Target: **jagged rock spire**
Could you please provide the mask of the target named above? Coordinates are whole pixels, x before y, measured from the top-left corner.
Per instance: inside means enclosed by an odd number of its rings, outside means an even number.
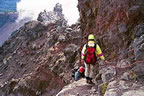
[[[65,20],[64,15],[62,12],[63,8],[62,10],[62,5],[58,3],[57,3],[54,8],[53,11],[47,12],[45,9],[43,13],[42,11],[39,15],[37,20],[44,23],[44,24],[48,24],[54,22],[58,22],[56,21],[60,20],[61,25],[65,25],[63,26],[67,25],[67,21]]]
[[[59,3],[57,3],[54,8],[53,11],[59,13],[63,14],[62,13],[63,9],[62,10],[62,5]]]

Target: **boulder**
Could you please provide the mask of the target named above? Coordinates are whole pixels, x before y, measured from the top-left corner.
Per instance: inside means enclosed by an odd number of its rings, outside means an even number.
[[[60,35],[58,38],[58,40],[61,44],[62,43],[66,41],[66,37],[64,35]]]
[[[62,89],[56,96],[100,96],[96,93],[94,92],[98,90],[94,87],[96,86],[91,85],[86,83],[85,79],[81,79],[77,81],[72,82],[74,83],[69,84]]]
[[[135,38],[138,38],[144,34],[144,24],[140,24],[136,26],[135,31],[134,33],[136,34],[134,34]]]
[[[130,80],[130,76],[129,72],[125,72],[121,77],[122,80]]]
[[[63,11],[62,6],[61,4],[57,3],[54,8],[53,10],[56,14],[57,13],[58,16],[62,17],[63,16],[62,11]]]
[[[143,70],[144,66],[144,63],[137,63],[135,67],[131,69],[134,70],[135,74],[136,72],[137,78],[143,78],[144,79],[143,75],[144,77],[144,68]]]
[[[77,45],[73,44],[69,44],[64,50],[64,55],[65,55],[67,60],[69,63],[73,63],[75,60],[79,50],[79,47]]]
[[[144,34],[142,35],[138,38],[135,39],[133,44],[135,57],[136,57],[136,60],[144,60],[144,42],[143,44],[144,40]]]
[[[131,7],[128,11],[128,16],[131,22],[131,20],[136,20],[138,15],[140,17],[141,16],[140,11],[141,11],[141,7],[139,6],[135,6]]]
[[[120,60],[117,64],[117,67],[122,68],[126,68],[128,65],[129,67],[131,63],[130,63],[128,59],[124,59]]]
[[[106,91],[104,95],[105,96],[144,96],[142,95],[144,90],[143,85],[135,83],[130,81],[120,80],[115,80],[111,82],[109,82],[109,83]]]
[[[47,45],[49,49],[51,47],[54,46],[54,44],[58,41],[58,37],[59,37],[57,33],[55,32],[53,32],[49,37],[48,39],[47,37]]]
[[[131,90],[127,92],[125,92],[120,96],[143,96],[144,94],[144,89],[141,89],[137,90]]]
[[[58,3],[57,3],[54,8],[53,11],[47,12],[45,9],[44,12],[40,12],[39,16],[38,16],[37,20],[41,22],[45,25],[47,25],[51,23],[56,23],[56,21],[58,25],[61,26],[66,26],[67,25],[67,21],[65,20],[64,15],[62,12],[62,5]]]
[[[100,74],[102,74],[101,77],[103,82],[105,82],[105,83],[115,78],[112,78],[116,75],[116,71],[114,67],[106,67],[108,68],[104,68],[99,71]]]

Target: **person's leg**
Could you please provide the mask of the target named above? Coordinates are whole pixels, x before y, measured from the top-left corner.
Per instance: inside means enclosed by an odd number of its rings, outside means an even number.
[[[91,85],[93,83],[92,80],[94,77],[94,65],[90,64],[90,73],[89,78]]]
[[[77,81],[81,78],[81,74],[77,71],[76,73],[75,71],[75,79],[74,77],[75,81]]]
[[[84,62],[85,66],[85,74],[86,82],[89,83],[89,79],[90,69],[90,65],[85,63]]]

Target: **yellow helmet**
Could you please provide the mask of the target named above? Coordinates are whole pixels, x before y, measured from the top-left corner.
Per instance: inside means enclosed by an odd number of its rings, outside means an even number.
[[[90,34],[88,37],[88,40],[92,39],[93,41],[95,39],[94,35]]]

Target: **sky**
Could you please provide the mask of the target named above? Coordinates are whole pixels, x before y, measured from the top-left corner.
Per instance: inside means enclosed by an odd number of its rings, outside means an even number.
[[[34,20],[36,20],[38,16],[39,13],[45,9],[48,11],[53,11],[53,7],[54,7],[56,3],[58,3],[62,4],[63,11],[63,15],[64,14],[66,19],[68,20],[68,24],[70,25],[75,23],[78,20],[79,16],[78,7],[77,9],[78,0],[21,0],[21,1],[17,3],[17,11],[19,12],[19,16],[18,20],[20,20],[26,17],[29,17],[33,19]]]

